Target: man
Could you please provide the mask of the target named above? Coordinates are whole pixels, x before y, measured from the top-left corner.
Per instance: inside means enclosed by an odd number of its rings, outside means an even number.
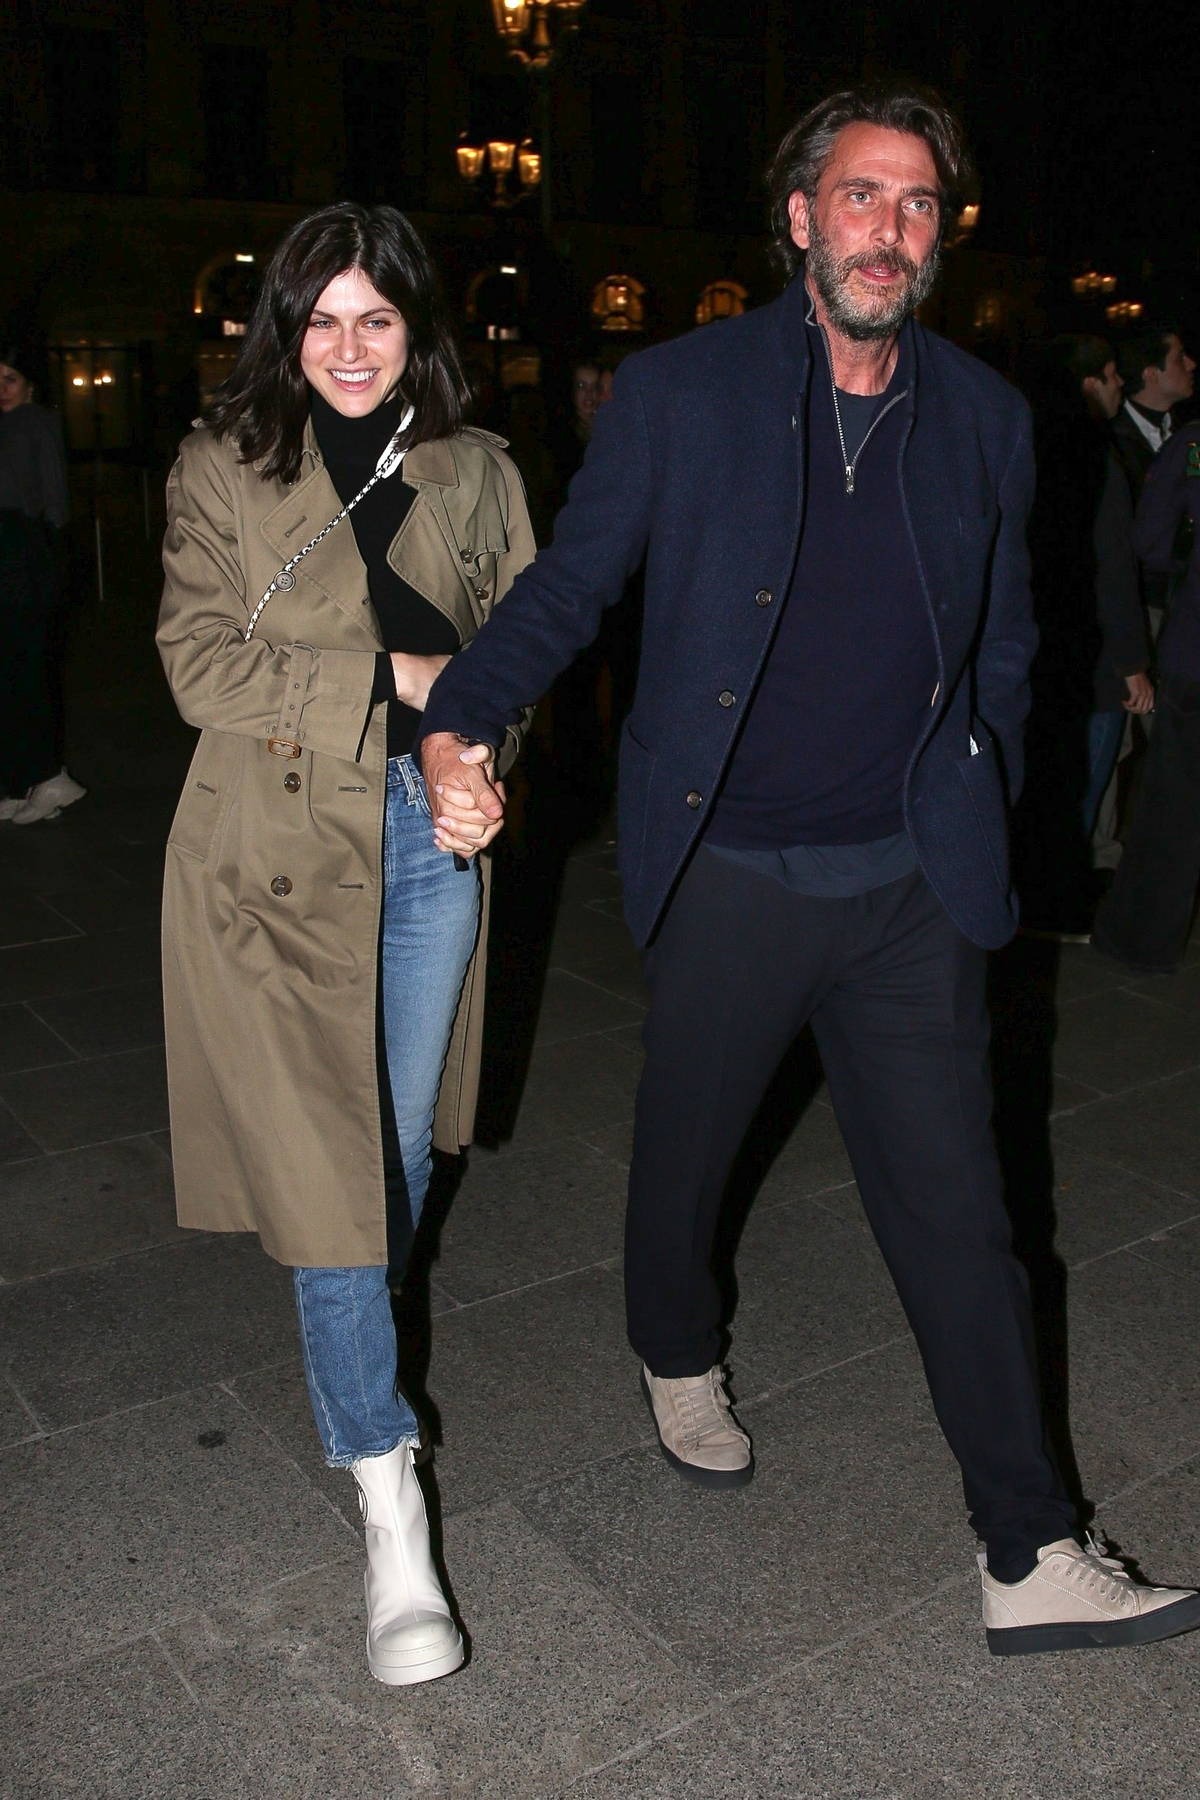
[[[1195,362],[1186,352],[1178,331],[1153,325],[1122,341],[1118,351],[1118,373],[1124,384],[1123,400],[1114,413],[1111,429],[1115,449],[1127,480],[1132,504],[1136,506],[1153,459],[1170,436],[1174,423],[1171,409],[1193,394]],[[1120,832],[1119,784],[1115,772],[1101,800],[1092,851],[1097,867],[1116,870],[1123,853]],[[1141,570],[1140,589],[1151,640],[1157,642],[1169,604],[1173,579],[1186,559],[1186,545],[1181,543],[1171,567]],[[1118,754],[1131,754],[1135,741],[1127,725]]]
[[[709,1261],[728,1169],[770,1076],[792,1038],[811,1020],[866,1209],[919,1340],[939,1420],[961,1465],[972,1522],[987,1551],[982,1581],[989,1645],[999,1653],[1142,1641],[1200,1625],[1200,1595],[1140,1587],[1078,1540],[1076,1516],[1043,1446],[1026,1283],[1012,1254],[990,1126],[983,953],[1012,934],[1003,791],[1017,784],[1033,637],[1024,528],[1032,486],[1027,409],[999,377],[916,325],[911,314],[933,286],[944,225],[954,218],[966,159],[955,122],[936,99],[892,89],[837,94],[806,115],[783,140],[770,176],[777,250],[793,279],[778,302],[625,361],[553,538],[489,625],[437,682],[425,717],[423,755],[440,846],[463,853],[488,842],[502,815],[488,772],[504,720],[589,640],[632,569],[646,556],[644,645],[622,752],[619,840],[627,919],[645,952],[650,993],[626,1236],[629,1331],[665,1455],[686,1479],[714,1487],[746,1483],[754,1465],[717,1367],[720,1302]]]
[[[1123,342],[1118,350],[1118,370],[1125,385],[1124,399],[1113,420],[1111,429],[1118,456],[1128,481],[1135,506],[1154,458],[1170,437],[1174,424],[1172,408],[1193,395],[1195,363],[1176,331],[1155,326]],[[1172,568],[1160,568],[1143,572],[1142,589],[1152,637],[1158,639],[1170,595]]]
[[[1017,864],[1023,928],[1087,942],[1095,899],[1090,839],[1120,749],[1127,719],[1154,710],[1147,637],[1133,544],[1133,511],[1128,486],[1107,428],[1121,404],[1122,384],[1110,344],[1097,337],[1064,335],[1033,347],[1027,391],[1033,410],[1037,488],[1029,526],[1034,606],[1040,641],[1033,667],[1033,703],[1026,735],[1027,780],[1018,813]]]
[[[1156,326],[1140,332],[1121,343],[1118,354],[1118,370],[1125,387],[1124,401],[1114,417],[1112,433],[1136,503],[1152,460],[1171,434],[1173,422],[1171,409],[1193,394],[1195,362],[1186,352],[1178,332]]]
[[[1157,720],[1147,753],[1145,774],[1127,847],[1111,893],[1099,915],[1093,938],[1096,947],[1137,971],[1165,974],[1174,970],[1182,959],[1192,922],[1200,873],[1200,529],[1200,424],[1181,427],[1154,462],[1146,480],[1135,521],[1135,545],[1147,569],[1163,571],[1173,568],[1181,523],[1191,526],[1190,558],[1186,575],[1174,593],[1170,615],[1160,640]]]

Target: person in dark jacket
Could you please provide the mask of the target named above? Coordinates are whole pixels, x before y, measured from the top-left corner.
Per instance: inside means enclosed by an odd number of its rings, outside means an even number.
[[[636,696],[623,736],[618,832],[627,919],[645,954],[650,997],[632,1163],[625,1257],[629,1329],[662,1449],[679,1475],[708,1488],[743,1486],[754,1472],[749,1438],[732,1413],[720,1366],[720,1300],[710,1261],[726,1175],[772,1074],[792,1039],[811,1020],[865,1207],[919,1342],[938,1418],[960,1464],[980,1558],[988,1647],[1000,1654],[1146,1641],[1200,1625],[1200,1594],[1142,1587],[1088,1541],[1044,1444],[1026,1278],[1013,1254],[991,1126],[984,954],[1014,932],[1004,802],[1018,789],[1033,637],[1025,527],[1033,486],[1028,407],[999,376],[919,326],[912,316],[935,280],[940,241],[959,204],[967,159],[956,123],[937,98],[897,87],[838,93],[814,108],[784,137],[770,174],[776,249],[792,280],[776,303],[624,361],[550,546],[515,583],[510,601],[434,685],[421,730],[437,842],[488,841],[503,819],[488,773],[510,709],[536,696],[594,634],[644,554],[645,620]]]
[[[1037,485],[1029,525],[1034,605],[1040,640],[1032,671],[1033,702],[1027,733],[1027,780],[1017,818],[1018,880],[1024,925],[1068,937],[1088,937],[1094,898],[1090,841],[1105,790],[1115,766],[1128,716],[1154,710],[1147,635],[1133,544],[1133,509],[1127,483],[1107,429],[1120,404],[1122,385],[1111,346],[1096,336],[1064,335],[1034,348],[1024,383],[1033,408]]]
[[[1195,422],[1178,430],[1156,458],[1148,474],[1135,519],[1135,547],[1146,569],[1163,572],[1173,567],[1180,524],[1189,523],[1192,529],[1190,558],[1185,577],[1174,593],[1169,618],[1159,640],[1156,720],[1129,840],[1110,895],[1098,915],[1092,943],[1101,951],[1142,972],[1170,973],[1182,959],[1195,910],[1200,871],[1200,532],[1200,424]]]
[[[1124,394],[1111,424],[1113,442],[1128,483],[1132,502],[1136,507],[1153,459],[1170,438],[1175,422],[1175,409],[1192,397],[1196,363],[1187,350],[1177,329],[1163,324],[1151,324],[1120,343],[1117,354],[1117,367],[1124,384]],[[1141,586],[1152,638],[1158,639],[1176,576],[1186,562],[1186,549],[1177,544],[1176,557],[1165,569],[1142,569]]]
[[[21,825],[52,819],[87,792],[59,763],[57,686],[53,640],[62,594],[59,535],[68,517],[68,490],[61,427],[57,416],[35,400],[35,379],[40,373],[40,359],[33,346],[11,343],[0,346],[0,791],[0,821]]]
[[[1195,362],[1187,352],[1177,329],[1154,324],[1121,341],[1116,361],[1125,390],[1113,419],[1113,438],[1134,499],[1138,499],[1153,458],[1171,437],[1174,423],[1173,409],[1193,395]]]

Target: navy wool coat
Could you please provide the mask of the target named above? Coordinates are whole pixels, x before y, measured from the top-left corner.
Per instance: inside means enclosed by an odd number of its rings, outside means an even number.
[[[618,849],[627,920],[639,945],[650,940],[706,821],[778,626],[801,539],[806,480],[803,433],[807,384],[815,376],[804,323],[809,297],[799,276],[775,303],[626,359],[549,545],[517,579],[505,603],[443,673],[432,690],[422,732],[454,731],[498,745],[521,707],[536,700],[598,630],[602,609],[619,599],[627,578],[645,556],[644,636],[635,698],[621,744]],[[1035,645],[1025,528],[1034,482],[1027,405],[1001,376],[911,321],[916,404],[899,459],[908,553],[915,554],[937,651],[939,689],[906,771],[903,812],[921,866],[954,922],[974,943],[998,948],[1016,929],[1007,849],[1007,807],[1019,787],[1029,667]]]

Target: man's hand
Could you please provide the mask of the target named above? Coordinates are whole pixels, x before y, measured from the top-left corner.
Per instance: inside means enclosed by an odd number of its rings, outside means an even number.
[[[1147,714],[1153,711],[1155,703],[1154,688],[1148,676],[1143,672],[1124,677],[1127,690],[1127,697],[1122,703],[1125,710],[1135,714]]]
[[[455,733],[433,733],[421,743],[422,768],[434,821],[434,839],[437,849],[469,857],[488,845],[502,829],[505,795],[503,784],[495,778],[495,753],[490,745],[468,743]]]

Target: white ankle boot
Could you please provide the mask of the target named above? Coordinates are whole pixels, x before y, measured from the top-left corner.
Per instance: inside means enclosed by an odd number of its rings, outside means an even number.
[[[451,1616],[432,1560],[424,1501],[414,1469],[412,1448],[403,1444],[385,1455],[362,1460],[351,1466],[361,1497],[367,1553],[365,1584],[368,1619],[367,1656],[372,1676],[388,1685],[410,1685],[447,1674],[461,1666],[464,1652],[461,1637]]]

